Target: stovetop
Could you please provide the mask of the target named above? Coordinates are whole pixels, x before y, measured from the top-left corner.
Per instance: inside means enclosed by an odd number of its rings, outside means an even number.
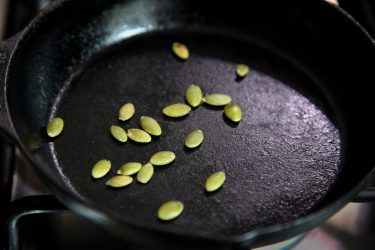
[[[9,171],[14,172],[9,180],[3,179],[8,171],[0,171],[1,192],[6,191],[8,195],[2,195],[0,199],[11,200],[10,212],[7,216],[8,221],[6,225],[3,240],[5,249],[49,249],[91,249],[144,249],[146,248],[117,239],[100,227],[68,210],[60,203],[54,197],[44,185],[18,149],[14,149],[0,139],[0,150],[7,151],[6,158],[0,156],[0,169],[6,161],[11,161]],[[308,233],[274,245],[260,248],[262,250],[291,249],[295,250],[312,249],[337,250],[342,249],[375,250],[375,206],[371,204],[362,204],[350,203],[328,221]],[[0,37],[8,37],[22,29],[37,12],[51,0],[0,0]],[[356,17],[371,34],[375,35],[375,0],[341,0],[340,5]]]

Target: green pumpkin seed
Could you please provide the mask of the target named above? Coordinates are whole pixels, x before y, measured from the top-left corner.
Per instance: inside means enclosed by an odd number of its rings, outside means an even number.
[[[133,182],[133,178],[129,176],[122,175],[118,175],[111,178],[106,182],[106,186],[107,185],[111,187],[117,188],[124,187],[129,185]]]
[[[187,115],[191,111],[191,107],[185,104],[181,103],[175,103],[164,108],[162,112],[163,112],[164,115],[175,118],[180,117]]]
[[[126,142],[128,139],[128,137],[125,131],[125,130],[118,126],[114,125],[113,124],[110,128],[110,132],[113,137],[117,140],[121,142]]]
[[[92,168],[91,174],[93,178],[97,179],[100,178],[104,177],[110,170],[111,168],[111,163],[109,160],[103,159],[101,160],[99,160]]]
[[[143,143],[147,143],[151,141],[152,139],[150,135],[146,132],[143,130],[134,128],[132,129],[128,129],[128,134],[127,134],[130,139],[136,142]]]
[[[185,92],[185,98],[188,104],[193,107],[196,107],[200,105],[202,101],[202,96],[203,96],[201,88],[198,85],[192,84],[190,85],[189,85]]]
[[[131,103],[125,103],[119,110],[118,119],[122,121],[130,120],[129,119],[133,116],[135,112],[135,108],[133,104]]]
[[[183,212],[184,206],[182,202],[176,200],[172,200],[165,203],[160,206],[157,213],[157,217],[161,220],[165,220],[166,221],[168,220],[172,220],[176,218]]]
[[[230,96],[223,94],[218,93],[214,93],[214,94],[207,95],[207,96],[203,98],[203,101],[208,104],[214,106],[223,106],[231,102],[232,100]]]
[[[226,117],[235,122],[239,122],[241,120],[242,116],[242,111],[239,105],[238,105],[234,103],[229,103],[231,104],[227,104],[224,109],[224,113],[226,116]]]
[[[247,65],[243,64],[239,64],[237,65],[236,66],[236,72],[237,76],[242,78],[246,76],[247,75],[249,71],[249,67]]]
[[[205,183],[205,188],[207,192],[211,192],[215,191],[221,187],[224,184],[225,180],[225,174],[223,171],[219,171],[212,174],[208,177]]]
[[[142,165],[141,163],[135,162],[128,162],[121,166],[121,167],[117,172],[117,174],[124,175],[132,175],[136,173],[141,169]]]
[[[154,168],[152,164],[150,163],[148,163],[143,166],[142,167],[137,174],[137,181],[141,183],[145,184],[150,181],[154,173]]]
[[[174,42],[172,45],[172,50],[177,57],[183,60],[187,60],[189,57],[189,51],[187,47],[183,44],[178,42]]]
[[[140,123],[142,128],[148,133],[155,136],[160,136],[162,132],[161,128],[157,121],[154,119],[150,117],[146,116],[142,116],[140,119]]]
[[[193,148],[197,147],[203,142],[204,136],[202,131],[200,130],[194,130],[189,133],[185,139],[185,146],[189,148]]]
[[[150,162],[150,163],[156,166],[160,166],[169,164],[170,163],[175,160],[176,156],[174,152],[168,151],[161,151],[156,153],[151,157]]]
[[[47,124],[46,131],[49,137],[56,137],[62,133],[64,126],[64,122],[61,118],[57,117],[56,117]]]

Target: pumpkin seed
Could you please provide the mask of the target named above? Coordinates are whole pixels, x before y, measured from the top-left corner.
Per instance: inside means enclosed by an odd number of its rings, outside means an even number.
[[[129,119],[133,116],[135,112],[135,108],[133,104],[131,103],[125,103],[119,110],[118,119],[122,121],[130,120]]]
[[[203,142],[204,136],[202,131],[200,130],[194,130],[189,133],[185,139],[185,146],[189,148],[193,148],[197,147]]]
[[[140,119],[140,123],[142,128],[148,133],[155,136],[160,136],[162,132],[161,128],[157,121],[154,119],[150,117],[146,116],[142,116]]]
[[[150,162],[150,163],[156,166],[160,166],[169,164],[170,163],[175,160],[176,156],[174,152],[168,151],[161,151],[156,153],[151,157]]]
[[[128,162],[121,166],[121,167],[117,172],[117,174],[124,175],[132,175],[136,173],[141,169],[142,165],[141,163],[135,162]]]
[[[150,135],[143,130],[135,128],[131,129],[128,129],[128,134],[127,134],[130,139],[136,142],[143,143],[147,143],[151,141],[152,140]]]
[[[181,103],[176,103],[166,107],[162,110],[163,114],[167,116],[177,118],[177,117],[181,117],[187,115],[191,111],[191,107],[185,104]]]
[[[225,174],[223,171],[219,171],[210,175],[207,179],[205,183],[205,187],[206,191],[211,192],[215,191],[221,187],[224,184],[225,180]]]
[[[150,163],[148,163],[143,166],[142,167],[137,174],[137,181],[141,183],[145,184],[150,181],[154,173],[154,168],[152,164]]]
[[[188,104],[193,107],[196,107],[200,105],[202,101],[202,92],[201,88],[198,85],[192,84],[190,85],[189,85],[185,92],[185,98]]]
[[[157,217],[161,220],[171,220],[176,218],[183,212],[184,206],[182,202],[176,200],[172,200],[165,203],[160,206],[157,213]]]
[[[64,126],[64,122],[62,118],[56,117],[47,124],[46,131],[49,137],[56,137],[62,133]]]
[[[111,168],[111,163],[110,161],[106,159],[101,159],[103,160],[100,160],[96,163],[94,165],[91,172],[93,178],[97,179],[100,178],[104,177],[110,170]]]
[[[243,64],[239,64],[237,65],[236,66],[236,72],[237,76],[242,78],[246,76],[247,75],[249,71],[249,67],[247,65]]]
[[[183,60],[185,60],[189,58],[189,51],[187,47],[183,44],[178,42],[174,42],[172,45],[172,50],[177,57]]]
[[[223,106],[231,102],[232,100],[230,96],[223,94],[218,93],[214,93],[214,94],[207,95],[207,96],[203,98],[203,101],[208,104],[214,106]]]
[[[224,113],[226,116],[226,117],[235,122],[239,122],[241,120],[242,116],[242,111],[239,105],[238,105],[234,103],[229,103],[231,104],[227,104],[224,109]]]
[[[106,183],[106,185],[116,188],[123,187],[130,185],[133,181],[133,178],[130,176],[120,175],[110,178]]]
[[[126,142],[128,139],[128,137],[125,131],[125,130],[118,126],[114,125],[113,124],[110,128],[110,132],[113,137],[117,140],[121,142]]]

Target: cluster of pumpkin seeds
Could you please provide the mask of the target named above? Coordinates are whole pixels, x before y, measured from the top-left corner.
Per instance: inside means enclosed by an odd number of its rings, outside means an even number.
[[[209,94],[204,97],[201,89],[198,85],[194,84],[190,84],[187,88],[185,92],[185,100],[189,105],[182,103],[175,103],[167,106],[162,110],[163,114],[169,117],[173,118],[177,118],[185,116],[189,114],[191,110],[191,107],[195,108],[199,106],[203,102],[209,105],[219,107],[224,105],[224,113],[227,118],[234,122],[239,122],[242,118],[242,112],[241,107],[237,104],[232,102],[232,98],[228,95],[220,93],[215,93]],[[247,74],[241,74],[243,78]],[[248,66],[240,64],[243,66]]]
[[[142,164],[138,162],[128,162],[122,165],[117,171],[117,175],[110,178],[105,184],[113,188],[117,188],[124,187],[130,185],[133,181],[133,177],[130,176],[137,174],[136,178],[138,182],[144,184],[148,183],[151,179],[154,173],[154,166],[161,166],[169,164],[175,160],[176,156],[174,152],[168,151],[160,151],[151,156],[149,162],[142,166]],[[93,165],[91,173],[93,178],[96,179],[102,178],[107,175],[110,171],[111,167],[111,162],[103,158]]]
[[[207,94],[204,98],[202,90],[197,84],[190,84],[187,88],[184,95],[186,103],[175,103],[168,106],[162,110],[163,114],[169,117],[176,118],[182,117],[188,115],[192,109],[198,107],[203,102],[208,105],[220,107],[224,106],[224,113],[226,117],[234,122],[239,122],[242,118],[242,111],[239,105],[232,102],[232,98],[228,95],[220,93]],[[152,155],[148,162],[143,165],[138,162],[128,162],[122,165],[117,171],[117,175],[110,178],[106,181],[106,185],[116,189],[130,185],[133,181],[132,175],[136,175],[136,180],[140,183],[145,184],[149,182],[154,174],[154,166],[162,166],[172,163],[176,157],[175,153],[171,151],[161,151]],[[158,122],[153,118],[146,116],[140,116],[140,125],[143,129],[131,128],[126,131],[121,126],[113,125],[110,128],[110,132],[114,139],[122,143],[127,142],[128,138],[139,143],[147,143],[151,142],[153,136],[161,136],[162,130]],[[157,212],[157,217],[161,220],[172,220],[178,217],[184,211],[184,206],[182,202],[177,200],[170,200],[161,205]],[[207,192],[213,192],[221,188],[225,181],[226,176],[224,171],[218,171],[207,177],[204,187]],[[104,178],[110,171],[112,166],[111,161],[105,159],[101,159],[93,165],[91,172],[92,177],[95,179]],[[200,146],[204,139],[203,131],[198,129],[190,132],[185,138],[184,145],[188,148],[192,149]],[[47,124],[46,131],[48,136],[53,138],[58,136],[62,133],[64,126],[64,122],[61,118],[56,117]],[[128,121],[135,115],[135,106],[131,103],[126,103],[119,109],[118,116],[118,120],[123,121]],[[172,45],[172,51],[180,60],[187,60],[190,54],[186,45],[175,41]],[[243,63],[236,65],[236,73],[239,78],[243,78],[249,73],[249,67]]]
[[[169,117],[173,118],[177,118],[185,116],[189,114],[191,110],[191,107],[195,108],[199,106],[203,102],[209,105],[219,107],[224,105],[224,113],[226,117],[234,122],[239,122],[242,118],[242,112],[241,107],[237,104],[232,102],[232,98],[228,95],[220,93],[207,94],[204,98],[201,89],[197,84],[192,84],[188,86],[185,92],[185,97],[186,101],[189,105],[182,103],[175,103],[167,106],[162,110],[163,114]]]
[[[122,165],[117,171],[117,175],[107,180],[106,185],[116,189],[130,185],[133,181],[132,175],[136,175],[136,180],[140,183],[145,184],[150,181],[154,174],[154,165],[159,166],[166,165],[174,161],[176,157],[175,153],[170,151],[161,151],[154,154],[144,166],[138,162],[128,162]],[[151,117],[147,116],[140,116],[140,125],[142,129],[136,128],[129,128],[126,133],[124,129],[116,125],[112,125],[110,128],[111,135],[118,141],[124,143],[129,139],[139,143],[147,143],[151,142],[152,138],[151,136],[159,136],[163,133],[161,127],[157,121]],[[92,168],[92,177],[95,179],[102,178],[110,172],[111,166],[111,162],[105,159],[104,159],[97,162]],[[121,121],[126,121],[131,119],[135,113],[135,106],[131,103],[126,103],[119,109],[118,118]]]
[[[224,113],[227,118],[234,122],[239,122],[242,118],[242,111],[239,105],[232,102],[232,98],[228,95],[220,93],[207,94],[204,98],[202,90],[197,84],[190,84],[185,91],[185,98],[187,105],[183,103],[176,103],[166,106],[162,111],[164,115],[173,118],[179,118],[187,115],[192,111],[191,107],[194,108],[198,107],[203,102],[208,105],[220,107],[220,106],[224,106]],[[175,200],[171,200],[161,205],[157,214],[158,218],[162,220],[171,220],[176,218],[182,213],[184,206],[182,202]],[[205,184],[205,190],[208,192],[213,192],[221,188],[225,181],[225,173],[222,171],[218,171],[207,177]],[[184,144],[187,148],[193,149],[201,145],[204,139],[204,133],[200,129],[189,132],[185,139]],[[172,44],[172,50],[177,57],[183,60],[187,60],[189,56],[189,51],[185,45],[177,42]],[[238,64],[236,67],[236,73],[238,77],[243,78],[249,73],[249,67],[244,64]],[[154,159],[150,159],[152,164],[156,165],[159,163]],[[160,152],[161,156],[164,153]],[[164,159],[167,159],[166,155]]]
[[[129,139],[136,142],[141,143],[148,143],[152,141],[152,136],[160,136],[162,132],[161,128],[157,121],[151,117],[145,116],[140,116],[140,124],[143,129],[133,128],[129,128],[126,133],[122,127],[113,124],[110,128],[110,132],[114,139],[120,142],[125,143]],[[135,106],[131,103],[126,103],[119,109],[118,116],[119,121],[128,121],[134,116],[135,112]]]

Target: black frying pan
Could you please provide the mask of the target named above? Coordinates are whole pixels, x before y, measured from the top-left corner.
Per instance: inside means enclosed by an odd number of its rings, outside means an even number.
[[[258,246],[303,232],[322,222],[355,196],[372,170],[375,160],[375,135],[371,118],[373,110],[372,91],[375,49],[369,37],[346,13],[320,0],[306,1],[234,1],[222,3],[217,1],[84,1],[56,1],[48,7],[16,38],[2,44],[1,65],[2,78],[1,109],[1,128],[19,144],[60,200],[75,211],[100,223],[125,239],[156,246],[228,248]],[[178,158],[171,166],[157,167],[153,180],[147,186],[136,183],[119,191],[105,188],[106,178],[95,181],[90,176],[91,167],[100,158],[109,158],[113,164],[111,175],[126,161],[146,162],[153,153],[160,150],[174,150]],[[183,100],[184,89],[191,83],[198,83],[205,93],[220,92],[227,93],[243,107],[244,119],[237,125],[223,118],[222,110],[202,105],[184,119],[167,119],[160,111],[166,105]],[[159,120],[164,134],[145,146],[130,142],[123,145],[117,144],[107,132],[110,125],[119,124],[125,128],[138,127],[140,115],[149,115]],[[160,204],[172,198],[185,202],[185,212],[175,221],[162,223],[156,219],[155,213]],[[215,170],[224,170],[228,174],[225,185],[218,193],[206,194],[203,188],[204,179]],[[64,133],[54,141],[45,137],[45,124],[56,115],[62,117],[66,123]],[[192,129],[203,129],[206,139],[200,148],[190,151],[183,148],[183,137]],[[124,102],[134,102],[137,115],[129,122],[121,124],[116,119],[117,110]],[[179,61],[171,52],[170,48],[173,41],[183,42],[190,48],[191,58],[185,62]],[[247,63],[252,71],[244,80],[236,79],[234,68],[237,63]]]

